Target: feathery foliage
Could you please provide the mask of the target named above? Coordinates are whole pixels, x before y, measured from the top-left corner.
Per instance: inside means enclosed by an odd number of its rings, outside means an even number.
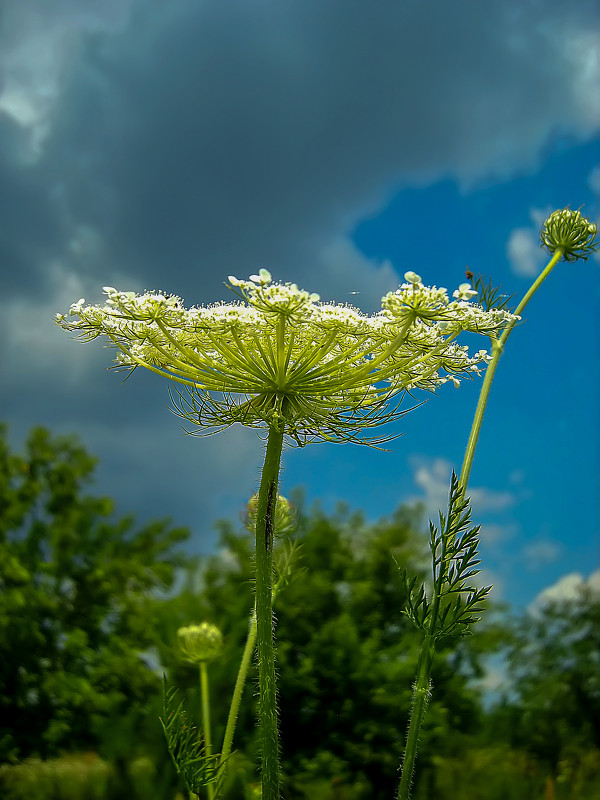
[[[502,285],[494,286],[491,278],[486,285],[484,275],[476,275],[473,279],[473,285],[478,294],[478,301],[483,308],[487,311],[493,308],[509,311],[509,304],[515,295],[513,294],[509,295],[501,291]]]
[[[479,573],[478,549],[480,526],[471,526],[471,511],[469,498],[465,498],[457,476],[453,471],[451,483],[448,514],[439,513],[439,529],[430,522],[430,544],[433,572],[433,590],[430,598],[423,583],[417,589],[417,577],[410,579],[403,573],[408,597],[406,613],[416,626],[435,639],[449,635],[463,635],[471,633],[469,626],[478,620],[491,587],[475,587],[471,579]]]
[[[183,781],[187,790],[197,795],[201,789],[211,784],[216,784],[219,790],[224,771],[223,767],[225,762],[219,764],[220,756],[207,754],[202,732],[194,725],[188,722],[187,712],[176,688],[167,686],[166,676],[163,676],[163,716],[160,720],[166,738],[168,750],[177,772]]]

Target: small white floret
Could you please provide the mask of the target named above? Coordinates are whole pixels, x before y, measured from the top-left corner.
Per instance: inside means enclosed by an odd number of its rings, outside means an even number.
[[[460,300],[470,301],[473,297],[477,296],[478,292],[472,289],[470,283],[463,283],[459,285],[458,289],[453,292],[453,297]]]

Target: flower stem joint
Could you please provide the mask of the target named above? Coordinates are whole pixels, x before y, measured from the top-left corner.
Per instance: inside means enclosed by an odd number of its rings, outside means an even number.
[[[552,255],[560,249],[566,261],[574,261],[578,259],[586,259],[599,248],[596,239],[597,231],[597,225],[588,221],[579,211],[566,208],[554,211],[546,220],[540,234],[541,246],[545,247]]]

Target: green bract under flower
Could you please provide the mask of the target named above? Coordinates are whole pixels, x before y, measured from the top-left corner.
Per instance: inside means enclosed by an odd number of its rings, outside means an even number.
[[[72,305],[68,315],[57,315],[57,323],[66,330],[78,332],[84,341],[104,335],[118,350],[115,366],[129,370],[144,366],[183,387],[176,400],[177,412],[200,427],[198,433],[211,432],[238,423],[252,427],[279,427],[299,445],[315,439],[334,441],[359,441],[363,430],[398,419],[400,402],[405,392],[415,389],[431,391],[450,379],[457,385],[461,377],[479,373],[480,366],[491,360],[485,349],[469,356],[468,348],[454,341],[461,332],[470,331],[495,336],[515,317],[497,308],[487,311],[470,301],[473,295],[470,285],[462,284],[451,302],[444,288],[425,287],[416,273],[407,273],[407,283],[383,298],[381,312],[368,316],[352,306],[320,302],[318,295],[302,291],[294,284],[273,283],[267,269],[247,281],[228,278],[237,301],[185,309],[180,298],[160,293],[135,294],[105,287],[108,298],[104,306],[88,306],[83,299]],[[393,437],[367,440],[379,443]]]

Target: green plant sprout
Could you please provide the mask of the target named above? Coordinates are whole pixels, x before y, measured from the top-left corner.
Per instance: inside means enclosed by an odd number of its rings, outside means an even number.
[[[55,319],[64,330],[76,332],[85,341],[104,336],[117,351],[115,368],[131,372],[141,366],[170,380],[177,391],[171,394],[177,413],[194,426],[196,435],[214,433],[237,423],[266,433],[266,449],[255,507],[255,614],[259,693],[258,717],[263,800],[278,800],[280,793],[278,721],[274,637],[273,598],[278,586],[274,581],[273,542],[275,536],[280,469],[284,444],[302,446],[312,441],[365,443],[376,447],[397,437],[397,431],[370,435],[370,430],[392,424],[408,412],[400,406],[407,393],[417,390],[433,392],[449,380],[457,386],[462,378],[480,374],[488,364],[482,395],[489,390],[497,360],[509,334],[533,292],[549,272],[549,264],[513,315],[502,305],[475,303],[478,289],[465,282],[449,298],[446,289],[425,286],[417,273],[406,272],[402,286],[384,296],[380,312],[367,316],[352,306],[321,302],[319,296],[299,289],[295,283],[275,284],[265,268],[247,281],[228,277],[235,301],[186,309],[179,297],[157,292],[137,294],[106,287],[107,300],[103,306],[86,305],[83,298]],[[418,593],[412,602],[412,615],[424,626],[434,646],[440,618],[459,627],[470,623],[480,604],[467,585],[475,564],[477,532],[469,532],[465,491],[486,399],[478,409],[465,460],[447,517],[435,535],[434,562],[438,591],[431,602]],[[595,227],[569,209],[551,215],[542,234],[543,243],[554,253],[552,265],[563,258],[585,257],[594,249]],[[419,731],[426,704],[411,716],[411,726],[416,725],[416,737],[409,730],[400,797],[408,797]],[[466,345],[457,342],[462,333],[475,333],[490,337],[493,352],[482,349],[471,355]],[[418,686],[428,686],[432,655],[420,659]],[[453,593],[460,600],[447,610],[445,596]]]

